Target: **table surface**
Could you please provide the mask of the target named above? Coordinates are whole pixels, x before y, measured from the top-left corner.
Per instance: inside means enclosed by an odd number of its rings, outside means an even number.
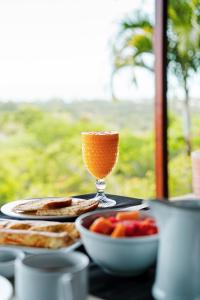
[[[146,272],[139,276],[126,278],[122,277],[117,277],[106,273],[101,269],[91,260],[89,268],[89,292],[90,296],[88,300],[125,300],[149,300],[153,299],[151,295],[151,291],[155,273],[155,268],[148,269]],[[131,205],[137,205],[141,204],[142,200],[133,198],[114,195],[109,195],[117,201],[117,208],[130,206]],[[80,197],[87,199],[91,198],[92,194],[82,195]],[[76,250],[86,252],[83,246]],[[6,216],[0,213],[0,218],[6,218]]]

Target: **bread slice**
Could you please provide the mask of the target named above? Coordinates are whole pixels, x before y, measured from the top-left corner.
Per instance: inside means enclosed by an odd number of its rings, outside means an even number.
[[[100,202],[94,199],[88,200],[72,199],[72,203],[71,206],[63,208],[55,209],[38,209],[36,213],[36,215],[45,216],[60,216],[73,217],[78,216],[86,212],[91,211],[97,208],[99,203]]]
[[[5,228],[9,223],[9,221],[5,220],[0,220],[0,229]]]
[[[70,235],[65,232],[59,233],[45,232],[41,232],[24,230],[4,229],[0,229],[0,245],[17,245],[31,247],[48,248],[52,249],[56,249],[64,247],[71,245],[74,241],[71,237]]]
[[[28,200],[21,204],[17,205],[13,208],[13,211],[18,212],[23,212],[30,213],[35,212],[39,209],[54,209],[64,207],[71,205],[72,201],[72,199],[70,198],[47,198],[43,199],[38,199]]]
[[[47,221],[39,220],[35,221],[29,220],[7,220],[6,222],[2,221],[0,221],[0,229],[4,228],[9,229],[20,229],[27,230],[33,227],[34,226],[44,225],[45,223],[46,227],[48,225],[57,224],[61,224],[58,222]]]
[[[64,232],[68,234],[75,240],[79,239],[80,235],[74,223],[70,222],[60,223],[61,222],[45,221],[25,221],[10,220],[6,221],[0,221],[0,229],[24,230],[26,230],[46,232],[60,233]]]
[[[3,219],[0,223],[0,245],[15,245],[33,247],[38,247],[45,248],[56,249],[68,246],[72,244],[77,241],[80,237],[80,235],[76,228],[74,223],[70,223],[68,222],[64,223],[48,221],[23,221],[9,220],[3,221]]]
[[[76,228],[74,223],[55,223],[53,224],[44,224],[33,226],[31,228],[32,231],[39,231],[52,232],[56,233],[65,232],[69,234],[74,240],[76,240],[81,237],[80,236],[80,235]]]

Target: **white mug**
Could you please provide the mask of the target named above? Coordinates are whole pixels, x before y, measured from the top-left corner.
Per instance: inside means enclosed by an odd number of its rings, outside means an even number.
[[[15,266],[15,283],[17,299],[20,300],[71,300],[86,300],[88,291],[87,286],[87,269],[89,262],[88,256],[78,252],[70,252],[72,253],[42,254],[32,255],[22,259],[17,259]]]

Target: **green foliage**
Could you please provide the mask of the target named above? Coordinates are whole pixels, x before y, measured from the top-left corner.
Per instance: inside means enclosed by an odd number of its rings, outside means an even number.
[[[169,186],[170,194],[174,196],[184,195],[189,193],[190,192],[191,192],[192,187],[191,166],[191,162],[190,157],[189,157],[184,154],[181,154],[177,156],[170,160],[169,165],[169,171],[170,177]]]
[[[98,123],[95,117],[93,120],[81,119],[77,122],[77,118],[65,110],[61,112],[45,112],[38,107],[34,106],[20,107],[17,110],[9,112],[0,112],[0,164],[1,168],[0,177],[0,203],[26,197],[71,195],[94,192],[94,179],[88,174],[82,160],[80,131],[93,130],[104,130],[109,129],[109,123],[104,122],[104,126]],[[107,192],[143,198],[155,197],[154,158],[154,137],[152,133],[152,129],[139,131],[122,128],[120,130],[120,151],[117,165],[107,179]],[[181,131],[180,118],[170,113],[169,123],[170,123],[169,139],[170,149],[170,192],[171,196],[180,195],[191,191],[191,169],[190,162],[183,150],[183,140],[180,133]],[[194,117],[194,141],[196,149],[200,147],[200,122],[198,118]]]
[[[178,80],[184,89],[187,89],[187,81],[191,73],[197,72],[200,65],[200,0],[181,0],[183,1],[170,0],[169,3],[168,14],[169,18],[168,25],[168,59],[170,72],[176,75]],[[113,75],[122,68],[127,67],[131,67],[136,82],[135,71],[137,67],[141,67],[151,71],[154,69],[153,63],[153,59],[149,59],[150,56],[154,57],[153,50],[153,30],[154,26],[153,21],[149,16],[140,11],[135,11],[130,15],[126,16],[120,23],[119,32],[114,42],[113,49],[113,55],[114,59],[113,64]]]
[[[184,0],[178,1],[174,0],[170,0],[168,7],[168,22],[167,26],[168,44],[167,54],[169,74],[175,75],[185,94],[183,108],[184,115],[183,120],[183,134],[188,155],[191,153],[191,133],[189,105],[189,89],[188,82],[190,77],[199,70],[200,64],[200,0]],[[113,99],[118,99],[114,92],[114,78],[116,73],[120,70],[128,67],[132,73],[132,79],[134,83],[137,83],[137,69],[138,67],[146,69],[150,71],[154,71],[153,33],[154,24],[150,17],[142,12],[134,12],[131,15],[127,16],[121,21],[118,34],[114,42],[113,49],[113,71],[111,79],[111,83]]]
[[[153,26],[152,22],[148,17],[148,16],[139,12],[135,12],[133,16],[127,18],[121,22],[118,36],[113,46],[114,62],[112,78],[113,81],[115,73],[119,71],[120,69],[129,67],[132,71],[132,78],[135,84],[137,79],[135,69],[135,67],[141,67],[153,71],[153,68],[151,64],[149,64],[149,60],[146,60],[146,54],[152,54],[153,52],[152,38],[153,32]]]
[[[200,65],[200,24],[198,18],[199,13],[200,15],[200,0],[196,1],[182,0],[181,3],[174,0],[170,0],[170,3],[168,11],[169,18],[168,27],[168,36],[169,40],[168,49],[168,54],[169,66],[171,70],[177,77],[177,78],[184,88],[187,87],[187,80],[189,76],[192,72],[197,72]]]
[[[168,119],[168,135],[169,139],[168,140],[168,146],[170,150],[170,158],[173,158],[177,156],[177,154],[183,153],[184,154],[185,154],[184,137],[183,139],[182,132],[182,124],[180,116],[175,116],[174,114],[170,113]]]

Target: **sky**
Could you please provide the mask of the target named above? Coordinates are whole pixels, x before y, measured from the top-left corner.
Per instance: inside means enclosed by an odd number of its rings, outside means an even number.
[[[111,99],[110,82],[112,67],[111,43],[119,28],[119,23],[122,18],[138,8],[154,15],[154,0],[33,0],[0,0],[0,100],[28,101],[37,100],[46,100],[54,98],[61,98],[65,100],[76,100]],[[114,82],[115,91],[118,98],[134,100],[151,99],[154,95],[154,76],[147,71],[137,70],[138,87],[134,86],[131,81],[130,71],[125,70],[117,75]],[[192,96],[198,96],[200,77],[196,76],[192,81]],[[177,82],[172,80],[172,95],[177,98],[181,93]]]
[[[150,0],[145,4],[138,0],[37,0],[1,0],[0,7],[0,100],[19,100],[28,101],[36,99],[44,100],[56,97],[67,100],[80,99],[110,99],[110,76],[112,71],[111,56],[111,42],[119,27],[119,22],[124,16],[143,5],[143,9],[152,13],[154,9],[154,1]],[[115,89],[117,96],[126,99],[137,99],[153,95],[153,76],[145,72],[138,71],[138,81],[145,81],[145,91],[143,87],[136,88],[132,84],[128,72],[123,72],[115,78]]]

